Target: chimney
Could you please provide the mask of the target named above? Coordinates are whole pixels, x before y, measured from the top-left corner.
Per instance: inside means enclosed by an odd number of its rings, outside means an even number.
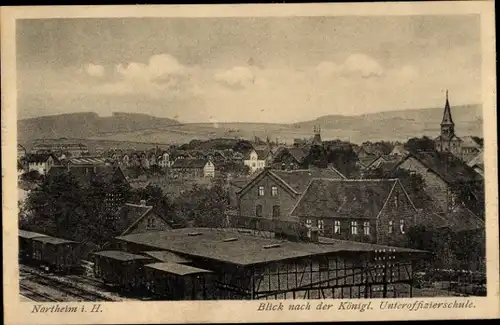
[[[140,206],[146,206],[146,200],[140,200]]]

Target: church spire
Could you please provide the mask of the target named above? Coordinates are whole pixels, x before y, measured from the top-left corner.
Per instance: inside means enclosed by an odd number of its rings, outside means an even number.
[[[451,110],[448,97],[448,90],[446,90],[446,101],[442,120],[441,125],[454,125],[454,123],[452,119]]]
[[[446,92],[446,101],[444,110],[443,117],[441,124],[441,137],[445,139],[449,139],[453,138],[455,134],[454,129],[454,123],[452,119],[451,110],[448,98],[448,89]]]

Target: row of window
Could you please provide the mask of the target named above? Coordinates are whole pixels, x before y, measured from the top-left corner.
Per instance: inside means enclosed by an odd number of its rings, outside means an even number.
[[[271,196],[277,196],[278,194],[278,187],[276,186],[272,186],[271,189]],[[258,189],[258,196],[264,196],[265,194],[265,190],[264,186],[259,186]]]
[[[356,221],[350,221],[350,234],[355,235],[359,235],[358,222]],[[362,229],[364,235],[371,235],[371,225],[369,221],[364,221]],[[325,227],[324,220],[318,218],[317,223],[317,227],[320,234],[323,234]],[[341,234],[341,222],[335,219],[333,228],[335,234]],[[388,233],[390,234],[394,233],[394,221],[390,220],[388,224]],[[399,227],[400,233],[403,234],[405,233],[405,220],[400,220]],[[312,227],[314,221],[310,219],[306,219],[306,227]]]

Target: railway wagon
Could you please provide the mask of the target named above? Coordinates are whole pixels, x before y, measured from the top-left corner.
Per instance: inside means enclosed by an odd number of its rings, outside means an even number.
[[[143,274],[144,264],[153,263],[154,259],[151,257],[119,251],[110,250],[108,251],[102,251],[94,253],[94,272],[96,277],[101,279],[107,286],[116,286],[128,291],[140,291],[145,289],[143,278]]]
[[[22,230],[18,230],[19,248],[19,258],[21,262],[26,263],[31,263],[33,260],[33,239],[40,237],[48,237],[46,235],[39,233]]]
[[[155,263],[145,265],[144,271],[145,283],[148,290],[152,293],[165,299],[172,300],[200,300],[215,299],[214,291],[214,279],[215,274],[211,271],[190,266],[183,264],[167,262]]]
[[[38,237],[32,239],[33,249],[33,260],[41,266],[51,271],[58,272],[68,272],[76,270],[80,268],[81,258],[80,249],[81,247],[79,242],[48,236]]]

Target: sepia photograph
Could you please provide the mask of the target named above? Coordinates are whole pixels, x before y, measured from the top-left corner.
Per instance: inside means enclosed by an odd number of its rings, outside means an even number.
[[[489,154],[496,163],[496,129],[486,130],[484,121],[495,117],[496,107],[485,104],[484,36],[481,13],[453,13],[447,5],[449,14],[372,14],[244,15],[70,17],[30,17],[14,19],[12,31],[14,85],[10,86],[15,107],[11,114],[11,147],[17,146],[17,182],[12,169],[9,182],[17,184],[17,198],[10,201],[17,264],[17,294],[8,298],[33,305],[25,310],[32,314],[88,312],[100,313],[107,302],[138,303],[197,301],[260,301],[250,308],[254,312],[325,310],[348,311],[409,311],[473,309],[476,298],[498,297],[498,269],[491,269],[487,257],[487,236],[496,236],[495,259],[498,252],[498,233],[489,229],[487,216],[498,228],[498,212],[487,208],[488,195],[486,183],[496,181],[496,166],[484,167]],[[429,298],[449,299],[437,308]],[[75,303],[90,303],[85,308]],[[492,270],[496,278],[486,276]]]

